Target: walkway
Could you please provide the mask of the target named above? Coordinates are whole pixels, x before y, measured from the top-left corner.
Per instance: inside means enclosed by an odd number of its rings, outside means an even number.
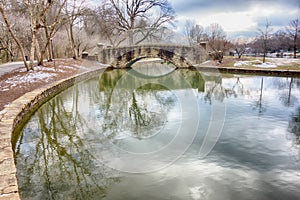
[[[0,65],[0,76],[4,75],[4,74],[14,70],[18,68],[24,67],[24,63],[21,61],[19,62],[11,62],[3,64]]]

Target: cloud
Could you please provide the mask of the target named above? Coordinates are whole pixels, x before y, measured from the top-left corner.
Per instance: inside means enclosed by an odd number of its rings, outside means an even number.
[[[268,8],[268,6],[278,5],[282,8],[294,9],[299,7],[300,3],[300,1],[298,0],[285,0],[225,0],[227,1],[221,0],[183,0],[185,1],[179,0],[169,0],[170,3],[175,7],[176,11],[180,14],[188,12],[193,12],[194,10],[198,10],[198,12],[214,11],[216,12],[241,11],[245,11],[254,6],[258,6],[262,8]]]
[[[299,10],[300,0],[228,0],[227,1],[221,0],[184,0],[186,1],[178,0],[169,0],[176,12],[178,17],[178,24],[183,25],[185,20],[190,19],[203,26],[207,26],[211,23],[218,23],[223,27],[226,32],[244,32],[255,31],[265,25],[266,19],[272,23],[270,24],[278,29],[287,25],[288,25],[289,21],[300,15]],[[182,28],[177,29],[182,31]]]

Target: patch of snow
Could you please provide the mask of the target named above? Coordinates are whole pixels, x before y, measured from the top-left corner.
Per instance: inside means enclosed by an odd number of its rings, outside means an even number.
[[[277,64],[278,65],[292,65],[296,63],[296,64],[300,64],[300,59],[288,58],[268,58],[268,60]]]
[[[275,68],[278,66],[275,63],[271,62],[267,62],[263,63],[259,60],[254,60],[252,61],[236,61],[238,62],[234,63],[234,67],[247,66],[251,66],[263,68]]]
[[[248,66],[251,64],[247,61],[239,61],[235,63],[234,62],[234,67],[247,66]]]
[[[41,71],[56,72],[65,72],[64,68],[65,69],[74,69],[74,67],[68,66],[57,66],[56,68],[50,67],[39,66],[35,66],[34,69],[34,71]],[[27,70],[26,68],[22,68],[18,71],[21,72],[26,72]]]
[[[60,68],[69,69],[75,69],[75,67],[69,66],[59,66]]]
[[[28,70],[24,67],[20,69],[19,72],[26,72]]]
[[[23,76],[19,75],[9,78],[6,81],[5,79],[5,83],[10,84],[9,86],[0,88],[0,91],[6,91],[12,88],[17,86],[18,84],[27,83],[32,83],[37,82],[41,80],[45,80],[44,81],[53,77],[57,76],[57,74],[53,73],[44,72],[40,71],[31,71],[29,72]]]
[[[257,64],[258,65],[254,65],[252,66],[263,68],[275,68],[278,66],[274,63],[266,62],[265,63]]]
[[[37,71],[41,71],[56,72],[65,72],[65,70],[61,69],[63,67],[61,66],[54,68],[52,68],[40,66],[36,66],[34,69]]]
[[[20,81],[23,82],[30,82],[39,80],[46,79],[53,76],[56,76],[56,74],[50,73],[38,72],[34,73],[34,72],[21,77],[19,80],[20,83]]]
[[[259,63],[263,63],[259,60],[253,60],[251,61],[237,61],[234,65],[235,67],[240,66],[247,66]]]

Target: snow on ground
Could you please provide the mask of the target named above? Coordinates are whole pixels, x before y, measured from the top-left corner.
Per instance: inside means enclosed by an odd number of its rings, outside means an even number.
[[[234,68],[235,67],[247,66],[251,65],[250,61],[238,61],[234,64]]]
[[[234,63],[234,66],[237,67],[249,67],[254,66],[252,67],[269,68],[274,68],[282,66],[286,66],[299,67],[300,69],[300,59],[286,58],[266,58],[266,61],[268,62],[262,63],[262,61],[257,59],[257,60],[242,61],[238,61]]]
[[[70,66],[59,66],[61,65],[57,66],[56,68],[40,66],[36,66],[34,67],[34,71],[39,71],[54,72],[52,73],[59,72],[63,72],[67,71],[64,69],[74,69],[74,67]],[[23,68],[19,71],[21,72],[25,72],[27,71],[26,68]]]
[[[254,65],[252,66],[263,68],[275,68],[278,66],[274,63],[268,62],[264,62],[266,63],[262,63]]]
[[[41,71],[31,71],[26,74],[22,76],[23,75],[18,75],[7,79],[6,81],[5,79],[5,86],[0,88],[0,91],[6,91],[15,87],[19,84],[22,83],[32,83],[37,82],[41,80],[47,81],[47,79],[57,76],[57,74],[53,73],[49,73]]]
[[[259,60],[254,60],[250,61],[237,61],[234,65],[234,67],[250,66],[251,66],[263,68],[276,68],[277,66],[277,64],[270,62],[266,62],[264,63]]]
[[[299,59],[289,58],[269,58],[266,60],[276,63],[278,65],[293,65],[293,63],[299,63]]]
[[[15,87],[19,84],[26,83],[31,83],[38,82],[42,80],[46,82],[50,79],[57,76],[58,74],[56,73],[61,72],[59,73],[67,71],[65,69],[75,68],[76,67],[66,66],[59,66],[55,69],[56,68],[52,68],[40,66],[36,66],[35,68],[34,66],[34,71],[31,71],[27,72],[25,68],[20,69],[20,72],[24,72],[24,75],[17,75],[9,78],[5,80],[5,86],[1,87],[0,90],[1,91],[6,91],[11,89]],[[0,83],[1,85],[1,81]]]

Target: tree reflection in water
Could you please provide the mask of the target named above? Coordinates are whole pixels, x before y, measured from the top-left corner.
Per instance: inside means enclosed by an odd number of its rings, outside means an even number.
[[[279,99],[284,106],[289,107],[293,107],[297,102],[297,97],[293,94],[293,90],[292,89],[297,87],[297,83],[298,79],[294,77],[284,77],[286,78],[282,78],[279,80],[275,79],[273,80],[273,84],[278,88],[279,92]]]
[[[299,160],[300,162],[300,108],[299,106],[291,116],[288,127],[288,131],[293,134],[292,136],[293,144],[294,156],[298,162]],[[296,148],[297,152],[295,152],[295,150]]]
[[[207,103],[208,101],[210,105],[211,104],[213,99],[222,102],[227,98],[233,97],[236,98],[240,96],[250,95],[250,91],[244,88],[244,86],[242,82],[238,76],[234,84],[232,84],[224,86],[222,81],[223,77],[219,75],[212,75],[209,77],[205,77],[206,82],[207,82],[205,90],[205,94],[204,98]]]
[[[101,101],[106,102],[106,106],[100,106],[97,108],[99,113],[102,113],[101,108],[105,107],[105,111],[98,120],[103,121],[102,132],[111,139],[116,137],[122,132],[134,137],[141,138],[150,137],[164,126],[168,113],[178,100],[170,89],[181,90],[194,88],[200,91],[204,91],[204,81],[198,71],[186,70],[177,70],[164,77],[162,76],[148,80],[142,78],[142,80],[129,74],[127,70],[120,70],[106,71],[102,74],[99,83],[100,92],[104,92],[103,98]],[[143,69],[139,69],[140,74]]]
[[[146,137],[151,136],[151,132],[149,130],[161,128],[164,124],[165,120],[170,109],[170,107],[174,106],[174,102],[176,101],[176,97],[170,93],[169,97],[164,98],[159,92],[146,92],[145,88],[138,88],[137,90],[132,92],[132,102],[129,108],[129,121],[131,128],[132,133],[137,137]],[[151,84],[147,86],[151,86]]]
[[[18,172],[17,175],[20,188],[20,194],[22,199],[96,199],[105,195],[106,189],[112,182],[119,181],[116,173],[94,162],[93,153],[89,151],[84,144],[84,132],[90,128],[86,126],[86,122],[78,111],[78,96],[79,94],[78,87],[73,87],[73,89],[68,91],[72,93],[72,103],[68,102],[60,96],[56,97],[39,109],[34,117],[27,125],[23,131],[26,137],[22,133],[16,145],[15,154]],[[101,171],[96,168],[102,168]]]

